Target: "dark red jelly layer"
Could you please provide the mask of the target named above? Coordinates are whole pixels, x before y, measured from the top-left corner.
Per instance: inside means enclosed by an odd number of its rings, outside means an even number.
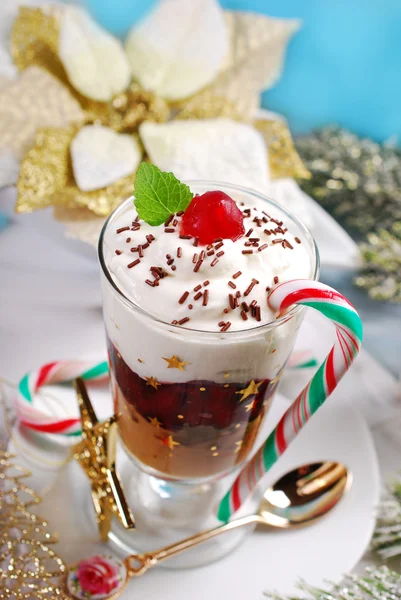
[[[115,411],[118,416],[120,434],[126,447],[140,460],[166,474],[178,477],[203,477],[230,469],[247,455],[251,449],[267,407],[277,385],[277,378],[272,383],[268,380],[255,380],[259,385],[258,392],[245,398],[242,392],[252,382],[221,384],[203,380],[175,383],[160,382],[156,389],[150,385],[127,365],[113,344],[109,342],[109,358],[113,375]]]

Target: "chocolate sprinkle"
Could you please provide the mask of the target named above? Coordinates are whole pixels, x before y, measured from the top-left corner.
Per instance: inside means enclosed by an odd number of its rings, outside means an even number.
[[[279,283],[279,279],[278,276],[275,276],[273,282],[274,280],[274,284],[278,284]]]
[[[231,322],[227,322],[221,329],[221,332],[224,332],[228,330],[231,325]]]
[[[142,246],[140,245],[138,245],[138,249],[139,257],[142,258],[144,256]]]
[[[192,310],[193,309],[193,305],[191,304],[189,304],[188,307],[189,310]]]
[[[194,296],[194,300],[196,301],[200,299],[201,298],[203,294],[200,292],[199,292]]]
[[[218,263],[219,259],[217,257],[215,258],[214,258],[210,265],[212,267],[213,267]]]
[[[188,322],[190,319],[189,317],[185,317],[178,321],[178,324],[181,325],[182,325]]]
[[[220,321],[218,324],[219,327],[221,327],[225,325],[225,322],[224,321]]]
[[[249,312],[249,307],[247,303],[246,302],[242,302],[241,307],[242,305],[242,307],[245,312]]]
[[[177,257],[180,258],[182,257],[182,249],[183,248],[179,247],[177,249]]]
[[[127,243],[131,242],[131,238],[129,236],[126,240]]]
[[[248,317],[245,310],[242,310],[240,314],[242,318],[244,321],[248,320]]]
[[[193,244],[193,246],[197,247],[199,243],[199,238],[197,237],[195,237]]]
[[[248,237],[249,239],[249,237],[252,233],[253,232],[253,228],[250,228],[246,234],[245,233],[245,237]]]
[[[146,282],[149,286],[154,287],[155,287],[155,282],[150,281],[152,280],[147,279],[146,281],[145,279],[145,284]]]
[[[210,283],[210,281],[209,280],[205,280],[203,283],[203,284],[205,287],[209,285]]]
[[[207,306],[209,297],[209,290],[206,289],[203,294],[203,300],[202,304],[203,306]]]
[[[136,259],[136,260],[132,262],[127,265],[128,268],[131,268],[135,266],[140,263],[140,259]]]
[[[261,310],[260,306],[257,306],[256,309],[256,319],[259,323],[261,320]]]
[[[296,243],[300,244],[301,242],[301,240],[297,237],[294,238],[294,239]]]
[[[235,309],[236,308],[235,303],[235,299],[233,295],[231,294],[228,295],[230,307],[231,309]]]
[[[207,256],[210,256],[214,254],[216,252],[213,250],[214,249],[210,250],[207,252]]]
[[[166,233],[173,233],[175,232],[175,228],[171,227],[172,228],[165,228],[164,231]]]
[[[200,290],[202,286],[200,285],[202,284],[200,284],[196,286],[193,291],[196,292]]]
[[[224,251],[221,251],[217,253],[216,256],[219,257],[223,256],[225,254]]]
[[[122,227],[116,230],[117,235],[118,234],[125,231],[129,230],[131,228],[128,226],[124,227]]]
[[[187,291],[185,291],[181,297],[178,302],[180,303],[178,304],[183,304],[189,295],[189,292]]]
[[[188,240],[191,239],[192,236],[188,235],[180,235],[179,238],[182,239]]]
[[[168,227],[172,220],[173,220],[174,216],[172,213],[165,222],[164,225],[166,227]]]
[[[236,284],[231,281],[228,281],[228,285],[233,289],[236,289]]]
[[[233,279],[237,279],[242,273],[243,272],[239,271],[234,274],[232,276]]]
[[[198,262],[198,254],[196,253],[195,252],[192,259],[192,263],[195,264]]]
[[[121,251],[117,249],[116,251],[115,249],[115,254],[117,255],[121,255],[122,253],[122,251]]]
[[[260,252],[267,248],[268,246],[268,244],[264,244],[258,248],[258,252]]]
[[[203,259],[200,258],[197,262],[193,270],[194,272],[198,272],[203,262]]]
[[[223,246],[224,244],[223,242],[219,242],[215,247],[216,251],[217,250]]]
[[[243,249],[242,254],[246,255],[244,254],[253,254],[253,250],[244,250]]]

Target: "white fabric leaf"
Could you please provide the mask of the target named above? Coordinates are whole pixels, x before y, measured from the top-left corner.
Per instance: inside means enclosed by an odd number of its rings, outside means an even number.
[[[206,120],[178,120],[163,124],[144,122],[140,127],[140,135],[151,161],[164,171],[172,171],[178,179],[207,179],[244,185],[262,191],[268,182],[268,160],[266,147],[262,136],[254,127],[224,118]]]
[[[216,0],[162,0],[145,20],[134,26],[127,39],[126,50],[133,74],[144,88],[155,92],[167,99],[176,100],[190,96],[215,79],[228,53],[228,35],[223,11]]]
[[[71,82],[78,91],[88,98],[100,101],[108,101],[115,95],[125,90],[130,81],[131,77],[129,64],[121,43],[92,20],[88,14],[80,8],[71,6],[66,8],[62,19],[59,40],[59,56]]]
[[[126,134],[118,134],[109,128],[98,125],[87,125],[78,132],[71,144],[71,156],[75,180],[79,188],[83,191],[89,191],[102,188],[135,171],[141,159],[142,152],[137,141],[133,136]]]

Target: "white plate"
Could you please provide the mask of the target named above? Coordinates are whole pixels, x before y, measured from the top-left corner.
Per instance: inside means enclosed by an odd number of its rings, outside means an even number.
[[[332,512],[317,524],[307,529],[285,532],[256,531],[248,536],[243,544],[224,559],[205,567],[183,570],[155,569],[142,578],[131,581],[121,600],[132,598],[158,600],[218,600],[225,598],[232,600],[262,600],[264,590],[275,590],[281,593],[294,592],[296,582],[300,577],[315,585],[322,585],[324,580],[339,581],[343,573],[351,570],[361,557],[369,542],[374,526],[374,512],[379,500],[380,480],[377,459],[370,433],[361,415],[350,406],[335,402],[328,402],[307,425],[277,465],[273,467],[265,483],[273,481],[286,471],[303,463],[326,459],[341,461],[352,471],[354,480],[350,492]],[[86,480],[78,465],[72,463],[56,473],[50,469],[34,468],[34,484],[44,497],[40,512],[48,517],[52,528],[60,533],[59,553],[69,563],[103,549],[95,540],[87,518],[89,490]],[[91,392],[98,415],[107,415],[110,410],[110,401],[107,393]],[[269,417],[271,427],[288,406],[288,401],[278,396]],[[59,460],[66,451],[65,447],[57,450],[53,447],[53,461]],[[18,434],[17,448],[27,444],[27,437]],[[63,388],[62,397],[71,401],[71,393]]]

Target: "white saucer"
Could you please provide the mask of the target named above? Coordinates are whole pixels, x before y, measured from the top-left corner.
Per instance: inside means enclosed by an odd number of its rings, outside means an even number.
[[[247,537],[240,547],[221,560],[204,567],[183,570],[155,569],[143,577],[132,581],[121,598],[125,600],[136,598],[145,600],[218,600],[222,599],[239,600],[263,599],[263,591],[275,590],[281,593],[294,593],[296,581],[301,578],[317,586],[322,585],[324,580],[339,581],[343,573],[351,570],[360,559],[368,544],[374,528],[374,512],[379,500],[380,480],[377,459],[370,433],[361,415],[349,405],[329,401],[306,426],[284,456],[272,469],[265,483],[273,482],[283,473],[300,464],[327,459],[341,461],[353,472],[353,484],[349,493],[331,513],[312,527],[295,531],[283,532],[255,531]],[[57,551],[69,564],[103,549],[96,540],[86,515],[89,489],[86,479],[77,464],[71,463],[57,472],[35,468],[23,460],[34,472],[34,487],[40,490],[44,499],[39,512],[49,518],[51,526],[61,536]],[[98,392],[90,393],[99,416],[104,416],[110,412],[108,394]],[[289,404],[283,397],[277,396],[269,416],[270,427],[276,422]],[[53,451],[53,457],[56,461],[67,451],[65,446]]]

